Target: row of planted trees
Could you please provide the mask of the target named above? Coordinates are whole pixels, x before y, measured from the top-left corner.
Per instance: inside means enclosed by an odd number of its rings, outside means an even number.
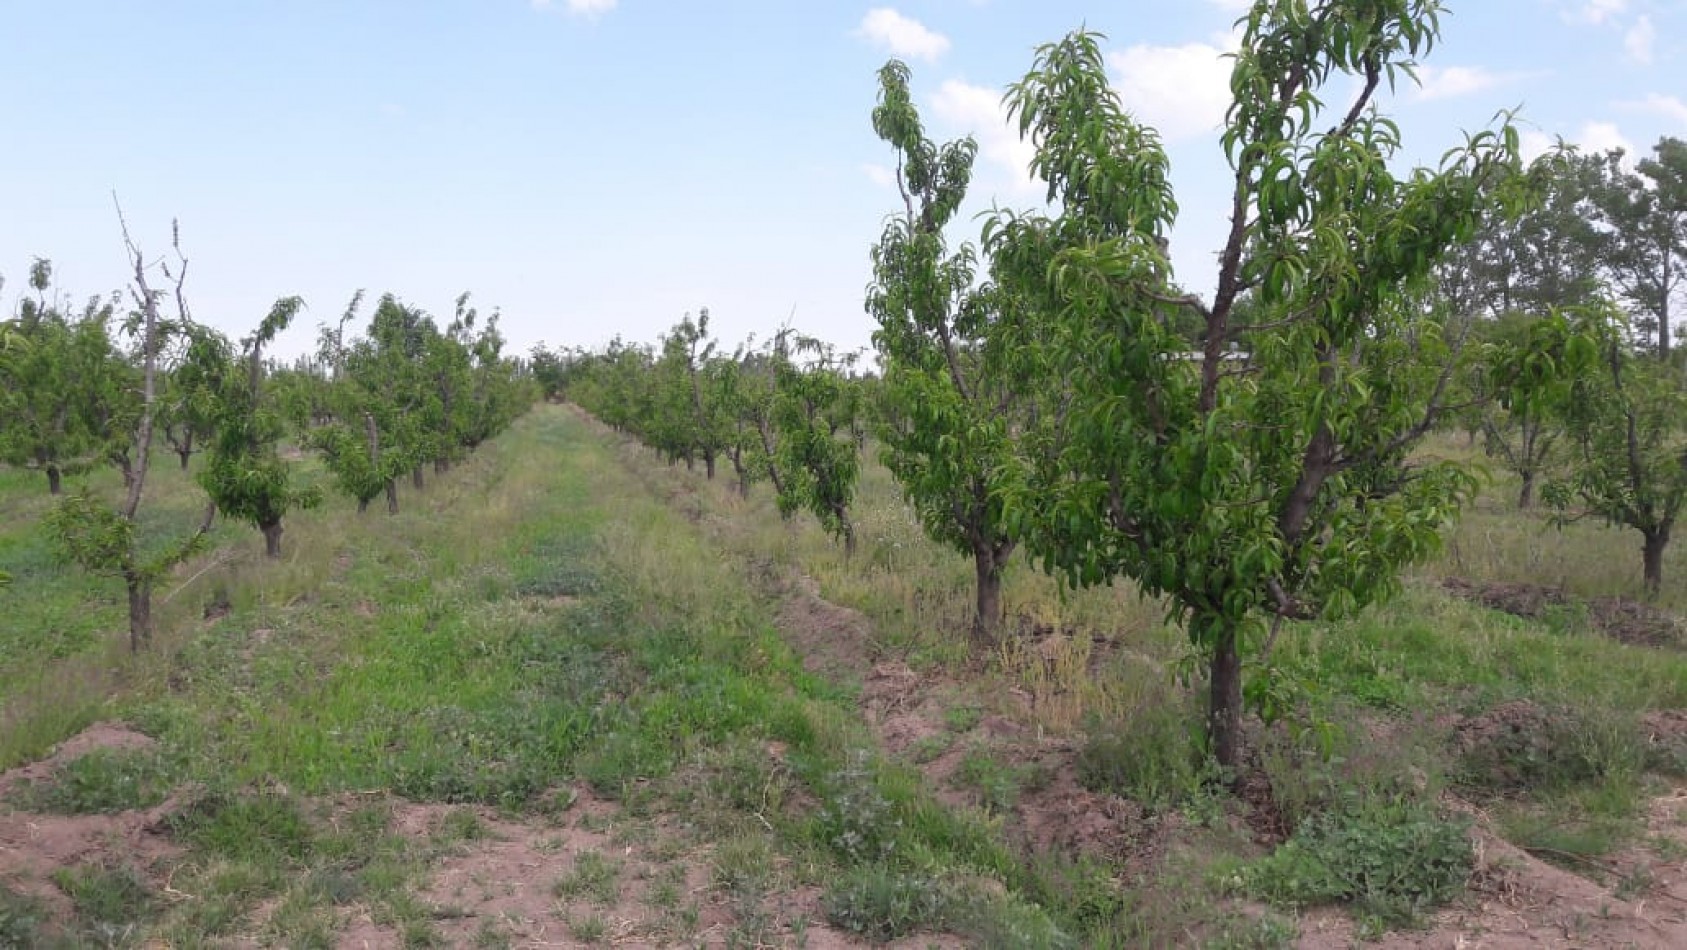
[[[927,138],[902,63],[883,68],[872,128],[895,152],[900,201],[872,252],[874,275],[865,303],[877,324],[878,375],[854,377],[821,347],[804,363],[789,335],[726,356],[707,342],[705,322],[683,321],[656,349],[616,344],[600,354],[543,354],[562,391],[616,427],[631,432],[677,461],[732,459],[743,485],[765,476],[788,511],[805,505],[847,542],[855,447],[869,430],[929,535],[974,559],[977,579],[976,631],[990,637],[1001,623],[1000,572],[1016,551],[1072,587],[1126,581],[1164,601],[1208,666],[1210,751],[1227,768],[1239,764],[1244,696],[1265,712],[1281,694],[1269,656],[1281,622],[1340,619],[1397,590],[1402,567],[1427,557],[1480,482],[1469,466],[1414,451],[1430,433],[1459,424],[1505,432],[1550,411],[1573,450],[1547,493],[1567,518],[1590,513],[1642,531],[1648,589],[1659,589],[1662,547],[1687,495],[1687,422],[1680,369],[1668,362],[1670,270],[1687,246],[1679,237],[1619,252],[1612,236],[1588,296],[1555,298],[1514,333],[1452,293],[1495,239],[1549,209],[1566,175],[1603,169],[1608,208],[1687,208],[1665,188],[1680,143],[1664,143],[1640,185],[1613,159],[1582,164],[1563,151],[1525,166],[1509,117],[1446,153],[1438,167],[1397,173],[1398,130],[1375,105],[1377,92],[1438,40],[1436,4],[1346,0],[1299,5],[1262,0],[1242,19],[1222,147],[1230,168],[1231,215],[1207,298],[1186,292],[1174,275],[1166,238],[1178,210],[1158,134],[1133,119],[1110,85],[1097,36],[1080,31],[1038,50],[1034,67],[1004,98],[1019,131],[1036,148],[1030,169],[1047,187],[1047,210],[986,212],[978,242],[953,243],[977,151],[971,139],[942,144]],[[1665,285],[1664,297],[1624,279],[1641,271],[1642,260]],[[1608,235],[1624,226],[1615,209],[1588,226]],[[1631,334],[1613,296],[1639,317]]]
[[[345,327],[357,317],[361,292],[336,326],[323,330],[321,353],[287,368],[266,357],[267,350],[305,308],[299,297],[281,298],[251,333],[237,342],[192,316],[186,293],[188,262],[175,240],[173,258],[148,258],[123,227],[132,279],[128,295],[114,294],[72,307],[53,288],[51,263],[36,260],[15,317],[0,325],[0,463],[40,471],[55,502],[44,523],[65,556],[90,572],[122,579],[127,590],[131,647],[139,648],[152,637],[152,588],[174,568],[202,550],[217,513],[258,529],[270,557],[280,556],[284,520],[290,512],[320,504],[324,493],[301,480],[284,442],[319,451],[339,488],[365,506],[384,490],[390,511],[397,512],[397,479],[408,473],[421,490],[425,462],[441,471],[507,426],[532,401],[522,365],[503,356],[496,314],[482,323],[464,294],[444,331],[427,313],[383,296],[364,335],[347,340]],[[185,471],[196,454],[204,457],[194,479],[206,494],[205,514],[192,525],[166,526],[141,516],[152,456],[168,449]],[[122,495],[114,502],[83,484],[66,491],[64,481],[104,467],[116,468],[122,479]]]
[[[615,429],[636,436],[673,464],[701,465],[710,479],[729,464],[739,493],[747,495],[753,483],[769,482],[784,516],[807,510],[852,553],[856,533],[850,515],[864,434],[867,380],[855,371],[857,357],[785,329],[759,348],[752,339],[728,354],[710,334],[707,309],[694,319],[688,314],[654,347],[613,342],[601,352],[536,353],[534,365],[556,369],[535,371],[551,395],[566,396]]]

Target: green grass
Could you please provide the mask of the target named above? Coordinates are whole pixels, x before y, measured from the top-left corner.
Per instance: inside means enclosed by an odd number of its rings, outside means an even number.
[[[96,718],[123,718],[160,740],[157,751],[92,754],[13,794],[15,802],[43,812],[86,813],[153,807],[174,791],[182,804],[163,825],[186,852],[169,870],[96,865],[65,872],[57,884],[78,909],[68,931],[83,940],[122,914],[134,937],[191,946],[241,938],[289,946],[330,946],[347,918],[365,913],[408,947],[450,944],[448,914],[418,896],[431,866],[489,841],[488,806],[502,819],[613,834],[616,850],[583,850],[554,882],[559,930],[584,943],[612,939],[609,905],[637,907],[667,940],[696,935],[701,905],[683,886],[690,861],[732,911],[731,940],[793,941],[805,925],[780,896],[810,887],[831,924],[876,940],[941,928],[982,946],[1288,945],[1294,921],[1242,913],[1228,895],[1239,891],[1291,907],[1331,900],[1356,904],[1369,921],[1402,924],[1448,896],[1457,851],[1441,817],[1420,807],[1446,788],[1483,800],[1508,838],[1575,869],[1635,840],[1657,776],[1687,757],[1645,745],[1634,724],[1646,711],[1687,705],[1687,655],[1620,645],[1587,632],[1574,616],[1526,622],[1445,597],[1434,578],[1472,568],[1470,527],[1445,558],[1420,570],[1399,600],[1338,624],[1289,625],[1276,645],[1276,665],[1298,701],[1292,721],[1259,733],[1262,768],[1292,837],[1272,855],[1227,831],[1241,811],[1198,752],[1199,695],[1172,680],[1187,647],[1156,604],[1123,587],[1064,593],[1020,563],[1008,574],[1007,603],[1039,640],[974,657],[967,644],[971,567],[923,538],[881,465],[867,465],[857,520],[863,550],[850,562],[807,521],[780,522],[761,490],[746,501],[624,446],[566,409],[542,408],[420,495],[406,491],[402,513],[355,516],[343,499],[289,521],[287,558],[265,563],[255,533],[226,526],[213,552],[162,587],[159,648],[133,661],[121,652],[116,591],[56,564],[31,524],[46,503],[17,472],[0,473],[0,567],[17,577],[0,633],[0,674],[0,764],[31,758]],[[957,686],[936,715],[945,732],[892,759],[876,749],[848,684],[809,674],[775,627],[770,575],[807,572],[829,599],[863,610],[876,627],[873,651],[948,670]],[[1049,777],[995,748],[985,715],[1025,715],[1034,728],[1070,739],[1084,785],[1135,800],[1157,822],[1200,813],[1163,862],[1136,879],[1110,860],[1023,855],[1008,833],[1017,803]],[[1566,715],[1550,743],[1472,751],[1451,742],[1444,726],[1521,697]],[[1479,579],[1517,577],[1539,532],[1485,500],[1476,516],[1487,532]],[[0,890],[0,943],[48,934],[41,905]],[[980,808],[947,808],[917,766],[963,743],[954,781]],[[393,799],[458,804],[419,838],[394,826]],[[195,507],[189,482],[159,465],[156,516],[163,524]],[[481,921],[463,939],[488,947],[517,942],[499,922]],[[588,792],[618,803],[614,819],[577,814],[573,804]],[[1588,550],[1610,558],[1623,538],[1581,533]],[[1367,854],[1390,854],[1403,880],[1365,864]],[[165,870],[177,896],[161,901],[152,886]],[[667,503],[682,487],[697,520]],[[649,876],[621,848],[662,863]]]

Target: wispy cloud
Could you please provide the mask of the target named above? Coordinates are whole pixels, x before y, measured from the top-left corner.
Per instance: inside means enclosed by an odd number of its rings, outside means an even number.
[[[612,11],[618,5],[618,0],[565,0],[564,7],[571,15],[594,18]],[[555,0],[530,0],[532,7],[537,10],[547,10],[556,6]]]
[[[884,188],[894,187],[896,181],[895,172],[891,169],[883,165],[875,163],[863,163],[860,167],[865,176],[875,185]]]
[[[1156,129],[1167,142],[1191,138],[1217,131],[1232,100],[1229,82],[1233,64],[1225,57],[1226,49],[1213,44],[1197,42],[1178,46],[1136,45],[1108,54],[1108,62],[1114,73],[1114,84],[1126,110],[1140,121]]]
[[[1583,2],[1576,3],[1568,13],[1567,19],[1598,25],[1613,19],[1627,10],[1629,0],[1583,0]]]
[[[1525,73],[1497,73],[1480,66],[1458,66],[1438,67],[1426,65],[1418,68],[1417,73],[1419,84],[1414,97],[1422,101],[1453,98],[1473,94],[1525,78]]]
[[[1642,65],[1648,65],[1653,62],[1656,37],[1656,30],[1650,17],[1642,14],[1624,34],[1624,47],[1631,59]]]
[[[1621,108],[1650,113],[1661,116],[1687,131],[1687,102],[1676,96],[1669,96],[1653,92],[1643,99],[1623,101],[1616,103]]]
[[[1034,145],[1021,138],[1010,123],[999,91],[953,79],[943,83],[933,100],[933,113],[946,124],[972,135],[978,143],[981,156],[1011,174],[1013,187],[1023,193],[1035,193],[1039,187],[1028,169],[1035,152]]]
[[[897,56],[935,61],[948,51],[951,44],[947,37],[928,28],[918,21],[903,15],[892,8],[880,7],[869,10],[856,31],[857,35]]]

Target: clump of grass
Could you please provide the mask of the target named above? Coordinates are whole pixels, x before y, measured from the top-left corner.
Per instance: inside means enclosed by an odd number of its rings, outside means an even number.
[[[169,818],[168,825],[177,837],[204,851],[230,860],[262,862],[301,862],[312,853],[315,833],[296,800],[286,795],[265,792],[251,795],[209,794]]]
[[[24,784],[12,794],[13,802],[27,810],[70,815],[104,813],[149,808],[165,801],[172,784],[169,771],[155,752],[148,750],[123,750],[97,749],[60,766],[44,782]]]
[[[1119,794],[1151,809],[1171,809],[1197,796],[1214,774],[1196,732],[1198,726],[1183,703],[1170,701],[1142,706],[1131,713],[1121,722],[1095,726],[1077,755],[1076,766],[1080,783],[1092,790]]]
[[[1012,810],[1023,790],[1037,785],[1044,777],[1040,768],[1034,763],[1018,765],[1002,761],[983,749],[972,749],[962,758],[956,773],[956,780],[962,786],[972,790],[986,808],[993,812],[1006,812]]]
[[[980,706],[969,704],[961,704],[947,708],[943,715],[945,725],[950,731],[958,733],[965,733],[976,727],[983,719],[983,711]]]
[[[594,849],[577,853],[572,869],[555,883],[556,896],[568,898],[584,897],[597,903],[611,904],[619,897],[621,865]]]
[[[1474,861],[1466,822],[1439,815],[1431,804],[1410,797],[1355,799],[1341,807],[1307,817],[1288,840],[1269,856],[1236,868],[1226,882],[1238,892],[1279,905],[1292,907],[1340,902],[1353,902],[1365,921],[1387,927],[1415,925],[1425,913],[1455,898],[1464,888]]]
[[[126,944],[132,941],[157,911],[157,899],[151,889],[136,871],[128,866],[82,865],[61,869],[53,875],[54,882],[71,900],[75,910],[79,930],[109,946]]]
[[[1457,736],[1458,776],[1461,783],[1481,791],[1505,793],[1525,791],[1560,791],[1589,784],[1632,783],[1646,768],[1648,753],[1644,739],[1632,718],[1596,708],[1542,705],[1526,701],[1511,701],[1467,721]]]
[[[572,917],[568,919],[568,926],[570,934],[578,940],[588,944],[595,944],[603,941],[607,934],[608,928],[606,921],[601,915],[591,914],[581,917]]]

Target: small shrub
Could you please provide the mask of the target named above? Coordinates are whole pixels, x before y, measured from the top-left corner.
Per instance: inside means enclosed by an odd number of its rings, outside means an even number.
[[[871,865],[851,870],[823,895],[822,901],[829,923],[871,941],[884,942],[895,940],[921,929],[937,929],[943,926],[952,902],[947,889],[934,879],[922,875],[898,873],[880,865]]]
[[[879,789],[869,753],[864,750],[852,752],[847,765],[828,776],[824,784],[825,803],[818,815],[818,825],[826,843],[854,864],[883,860],[893,851],[903,823],[895,815],[894,806]]]
[[[69,815],[107,813],[152,807],[164,801],[171,787],[169,775],[156,753],[144,750],[96,749],[57,768],[46,781],[23,785],[13,796],[15,803],[27,810]]]
[[[44,939],[40,927],[45,919],[45,909],[35,900],[16,893],[5,887],[0,887],[0,947],[31,947],[41,945]]]
[[[1241,867],[1227,883],[1247,895],[1281,905],[1292,906],[1353,901],[1364,915],[1389,926],[1413,925],[1424,913],[1453,899],[1463,890],[1474,858],[1465,823],[1440,817],[1429,804],[1408,798],[1352,800],[1345,807],[1307,817],[1291,838],[1269,856]]]

